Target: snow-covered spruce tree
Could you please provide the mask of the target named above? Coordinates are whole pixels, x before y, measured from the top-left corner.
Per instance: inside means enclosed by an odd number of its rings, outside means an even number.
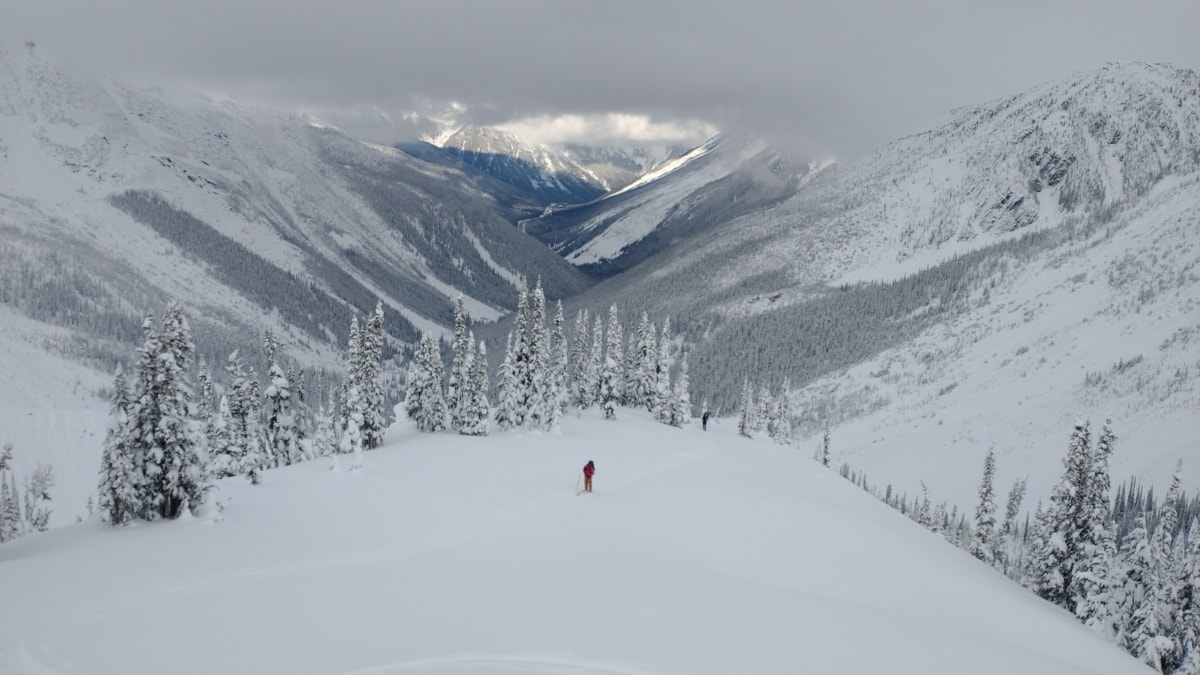
[[[975,512],[974,527],[969,552],[978,559],[990,565],[994,565],[996,558],[995,530],[996,522],[996,507],[994,490],[995,458],[994,450],[989,448],[985,457],[983,473],[979,490],[979,497]]]
[[[255,485],[260,484],[267,459],[264,454],[259,419],[259,386],[253,370],[247,373],[236,349],[227,359],[226,371],[230,379],[228,403],[231,417],[229,449],[227,453],[229,459],[224,463],[231,475],[243,474]]]
[[[536,366],[533,360],[533,331],[529,315],[527,283],[523,278],[519,286],[517,307],[514,322],[515,331],[512,347],[512,372],[513,386],[511,395],[515,398],[511,409],[513,427],[524,427],[530,410],[529,396],[533,388],[533,372]]]
[[[1026,487],[1025,479],[1021,478],[1015,481],[1008,495],[1005,512],[1005,516],[1000,535],[1000,550],[999,567],[1006,575],[1020,583],[1022,580],[1016,574],[1015,564],[1019,558],[1020,544],[1017,531],[1018,527],[1017,520],[1025,493]]]
[[[589,371],[592,365],[590,337],[589,332],[590,326],[588,313],[586,309],[582,309],[577,312],[573,337],[571,356],[571,362],[572,366],[570,404],[580,410],[588,409],[594,401],[594,392],[589,389],[590,377]]]
[[[278,345],[272,331],[268,328],[264,332],[264,349],[267,355],[268,371],[267,385],[263,392],[267,412],[266,429],[266,441],[274,466],[286,466],[300,460],[300,453],[294,415],[292,413],[292,391],[291,384],[276,359]]]
[[[195,438],[189,432],[192,390],[187,379],[188,363],[194,348],[181,306],[172,301],[165,310],[160,330],[155,330],[151,316],[144,325],[146,339],[139,353],[138,374],[131,412],[133,423],[130,439],[136,461],[141,460],[144,478],[138,500],[143,510],[141,516],[148,519],[178,517],[184,507],[199,508],[207,488],[203,449],[196,447]]]
[[[739,405],[739,412],[737,428],[739,435],[751,439],[753,431],[753,422],[752,418],[754,414],[753,390],[748,378],[744,378],[743,390]]]
[[[647,313],[643,312],[638,328],[633,340],[629,362],[633,370],[627,374],[627,405],[631,407],[642,407],[650,412],[654,412],[657,389],[658,342],[656,328],[649,319]]]
[[[357,387],[361,398],[363,419],[361,427],[364,449],[373,449],[382,445],[384,432],[391,420],[388,411],[384,410],[384,392],[381,376],[384,335],[383,330],[384,315],[382,302],[377,300],[375,309],[361,333]]]
[[[691,419],[691,408],[689,374],[687,354],[685,353],[681,358],[679,371],[671,398],[670,414],[669,423],[674,426],[681,427]]]
[[[240,474],[240,450],[234,442],[234,423],[227,395],[222,395],[218,401],[217,410],[213,417],[213,424],[208,436],[209,461],[208,466],[211,476],[215,479],[233,476]]]
[[[651,404],[653,414],[658,421],[665,424],[673,424],[673,417],[675,406],[672,397],[672,388],[670,376],[673,365],[673,346],[670,319],[669,315],[664,321],[659,338],[654,373],[655,388]]]
[[[1090,458],[1082,506],[1082,521],[1078,546],[1079,555],[1074,574],[1075,585],[1074,590],[1076,617],[1095,631],[1111,640],[1116,636],[1119,611],[1115,604],[1115,579],[1111,576],[1117,553],[1115,525],[1111,515],[1109,462],[1117,439],[1111,428],[1111,420],[1106,420]]]
[[[363,338],[357,315],[352,317],[347,344],[347,371],[341,385],[338,409],[338,432],[340,438],[349,420],[351,410],[348,404],[349,391],[351,387],[357,388],[362,379],[363,357],[362,358]],[[359,411],[361,414],[361,390],[359,396]]]
[[[1138,518],[1133,530],[1123,539],[1117,577],[1122,581],[1116,594],[1120,609],[1117,640],[1120,645],[1133,655],[1161,672],[1169,672],[1163,665],[1173,656],[1174,644],[1168,634],[1171,609],[1159,574],[1162,565],[1156,557],[1144,514]]]
[[[604,362],[603,357],[604,342],[603,335],[603,316],[597,315],[593,324],[590,363],[586,374],[588,378],[582,387],[588,392],[584,400],[588,402],[587,408],[599,402],[600,377]]]
[[[44,532],[48,529],[50,517],[52,513],[50,506],[52,499],[50,491],[56,483],[52,467],[47,464],[39,463],[31,477],[26,480],[25,487],[25,514],[28,531]]]
[[[604,364],[601,370],[599,388],[599,402],[604,414],[605,419],[616,420],[616,408],[621,399],[624,380],[621,362],[624,355],[620,322],[616,306],[612,305],[609,312],[609,320],[605,342]]]
[[[566,411],[570,397],[568,377],[569,371],[569,355],[568,345],[565,335],[565,322],[562,304],[560,299],[557,303],[550,336],[550,355],[549,362],[550,368],[548,406],[551,415],[550,426]]]
[[[792,429],[790,403],[790,383],[785,380],[784,387],[776,403],[772,416],[772,440],[775,445],[788,446],[792,444]]]
[[[505,354],[497,373],[496,408],[494,415],[494,419],[501,431],[506,431],[515,427],[518,419],[517,408],[518,403],[514,365],[515,357],[512,332],[506,337]]]
[[[206,439],[209,439],[208,444],[211,448],[211,436],[216,425],[215,390],[210,370],[205,359],[200,357],[197,374],[198,396],[196,403],[197,418],[202,426]]]
[[[823,431],[823,436],[821,450],[821,462],[825,467],[829,467],[831,459],[830,452],[830,432],[828,428]]]
[[[23,524],[19,498],[13,480],[13,448],[11,444],[5,444],[0,452],[0,542],[9,541],[17,538],[22,534]]]
[[[1079,543],[1085,515],[1086,482],[1090,469],[1091,444],[1089,426],[1087,420],[1078,420],[1075,425],[1064,461],[1064,474],[1052,490],[1050,505],[1045,514],[1045,540],[1034,542],[1034,550],[1031,554],[1033,589],[1039,596],[1072,612],[1075,610],[1074,573],[1079,560]]]
[[[489,431],[490,408],[488,398],[489,387],[486,348],[484,342],[480,340],[477,353],[471,361],[461,414],[463,423],[459,430],[459,434],[475,436],[487,436]],[[473,333],[469,340],[474,343]]]
[[[532,294],[533,300],[532,310],[527,328],[529,337],[529,370],[524,392],[524,403],[526,419],[525,426],[532,429],[550,429],[555,418],[549,404],[551,397],[551,359],[549,337],[546,325],[546,300],[539,276]]]
[[[122,525],[136,518],[142,509],[138,501],[138,486],[141,480],[139,468],[134,461],[133,452],[129,442],[130,424],[129,414],[130,396],[123,372],[119,369],[114,379],[113,395],[109,423],[105,439],[101,463],[98,499],[102,520],[112,525]]]
[[[446,409],[442,391],[444,371],[437,339],[429,333],[424,333],[407,371],[407,385],[405,401],[405,408],[408,418],[415,423],[419,431],[429,433],[445,430]]]
[[[362,468],[362,461],[363,439],[360,428],[363,417],[363,402],[357,387],[352,383],[346,391],[346,425],[342,433],[339,447],[342,454],[349,454],[353,455],[351,471],[356,471]]]
[[[1146,663],[1164,673],[1172,673],[1182,661],[1182,648],[1174,638],[1176,632],[1173,623],[1179,595],[1177,585],[1179,561],[1174,554],[1173,537],[1177,530],[1180,501],[1183,497],[1181,483],[1182,465],[1180,461],[1173,476],[1156,526],[1150,539],[1150,559],[1153,572],[1147,577],[1153,582],[1145,599],[1135,613],[1134,624],[1140,628],[1140,633],[1133,636],[1138,651],[1134,653]]]
[[[1200,519],[1193,519],[1187,531],[1187,535],[1176,578],[1176,607],[1172,622],[1171,638],[1179,648],[1179,658],[1175,673],[1179,675],[1200,675]]]
[[[453,335],[451,349],[451,361],[446,392],[446,400],[450,429],[461,432],[465,424],[463,409],[465,405],[469,380],[469,373],[474,346],[468,338],[463,296],[460,292],[455,301],[454,313]]]
[[[754,400],[751,431],[756,434],[765,431],[773,411],[772,398],[770,391],[766,384],[761,385],[757,396]]]

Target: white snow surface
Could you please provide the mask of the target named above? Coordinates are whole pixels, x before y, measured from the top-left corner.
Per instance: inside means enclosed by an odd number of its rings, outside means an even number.
[[[564,419],[556,432],[507,432],[483,438],[419,434],[405,423],[392,427],[382,448],[367,453],[361,472],[331,471],[325,459],[270,471],[261,487],[230,478],[220,484],[221,515],[113,528],[94,520],[0,544],[0,672],[508,673],[525,672],[665,673],[791,672],[958,673],[1135,673],[1147,669],[1055,608],[798,452],[737,437],[732,419],[677,429],[654,423],[643,413],[621,409],[615,424],[590,413]],[[591,458],[598,466],[594,493],[577,495],[579,468]]]
[[[711,153],[718,146],[719,138],[715,138],[686,155],[670,162],[626,189],[605,196],[604,200],[640,187],[655,184],[657,189],[635,193],[621,206],[619,216],[608,212],[601,213],[582,226],[585,231],[606,226],[603,232],[565,257],[574,265],[587,265],[616,257],[626,248],[644,238],[656,229],[668,214],[679,207],[680,202],[687,196],[719,179],[728,175],[740,165],[764,149],[765,145],[758,141],[738,145],[701,169],[685,174],[680,169]]]

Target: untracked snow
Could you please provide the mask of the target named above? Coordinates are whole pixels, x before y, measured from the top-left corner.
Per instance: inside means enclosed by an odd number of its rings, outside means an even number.
[[[268,472],[264,486],[232,478],[221,483],[222,516],[111,528],[95,520],[0,544],[0,672],[228,672],[421,673],[584,672],[631,673],[780,672],[1010,673],[1141,672],[1146,669],[1076,621],[796,451],[738,438],[731,419],[677,429],[654,423],[644,414],[623,409],[615,424],[591,414],[563,419],[560,432],[501,432],[485,438],[418,434],[402,423],[391,430],[384,447],[366,454],[362,471],[331,470],[326,459]],[[577,495],[579,468],[590,458],[598,464],[594,494]]]

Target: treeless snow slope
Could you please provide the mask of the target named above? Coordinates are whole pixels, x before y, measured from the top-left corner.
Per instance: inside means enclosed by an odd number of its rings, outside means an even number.
[[[1138,663],[1073,620],[799,453],[738,438],[730,420],[679,430],[653,423],[643,414],[621,409],[619,423],[569,416],[555,433],[509,432],[482,438],[418,434],[401,424],[391,430],[385,447],[368,453],[360,472],[331,471],[323,460],[269,472],[262,487],[235,480],[222,482],[223,518],[145,524],[113,530],[94,520],[0,545],[0,672],[504,673],[513,672],[703,673],[714,672],[1141,672]],[[596,492],[576,496],[577,472],[589,458],[597,462]]]

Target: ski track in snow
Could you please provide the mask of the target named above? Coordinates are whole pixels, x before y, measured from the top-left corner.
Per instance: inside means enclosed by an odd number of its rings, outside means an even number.
[[[165,586],[151,586],[140,591],[47,614],[38,625],[29,627],[30,635],[16,640],[11,656],[20,672],[59,672],[80,670],[75,666],[54,658],[53,637],[56,632],[120,613],[141,610],[153,605],[183,598],[224,587],[269,578],[390,562],[449,548],[546,512],[571,504],[580,493],[573,491],[549,493],[396,545],[370,550],[298,561],[290,564],[267,566]],[[473,665],[480,667],[495,663],[514,666],[513,672],[527,672],[533,666],[539,672],[562,672],[564,666],[588,672],[624,673],[638,675],[651,673],[621,665],[564,659],[556,656],[519,657],[511,656],[452,656],[440,660],[403,662],[354,672],[373,673],[417,668],[423,670],[423,665],[445,665],[452,672]],[[715,447],[711,441],[704,441],[702,452],[688,450],[677,452],[664,460],[605,484],[605,492],[615,492],[657,475],[675,470],[711,452]]]

